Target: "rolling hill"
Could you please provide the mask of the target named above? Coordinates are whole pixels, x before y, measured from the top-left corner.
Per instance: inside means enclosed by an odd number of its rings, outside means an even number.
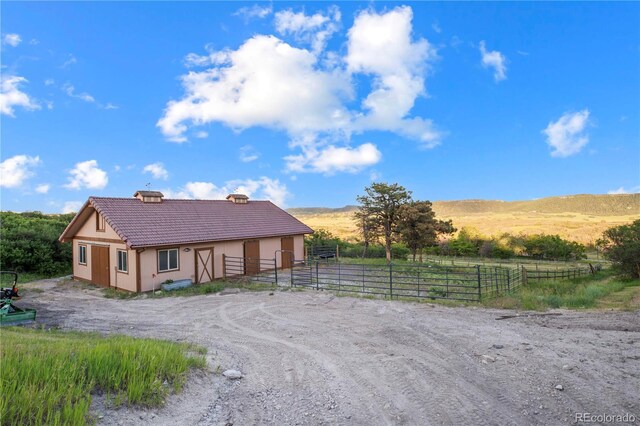
[[[540,233],[555,234],[586,244],[592,243],[599,238],[603,231],[609,227],[627,223],[640,218],[640,194],[593,195],[582,194],[577,195],[550,197],[525,201],[471,200],[449,201],[437,201],[433,203],[434,210],[440,219],[451,219],[457,228],[474,227],[483,235],[498,235],[505,232],[532,234]],[[356,227],[352,217],[357,206],[347,206],[335,209],[319,207],[303,208],[292,208],[287,211],[313,228],[325,228],[344,239],[353,240],[357,238]]]

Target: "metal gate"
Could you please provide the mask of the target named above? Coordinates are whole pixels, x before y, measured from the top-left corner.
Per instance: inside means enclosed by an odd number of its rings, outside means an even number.
[[[292,265],[291,272],[291,285],[294,286],[313,287],[313,273],[312,264],[302,261],[294,261]]]

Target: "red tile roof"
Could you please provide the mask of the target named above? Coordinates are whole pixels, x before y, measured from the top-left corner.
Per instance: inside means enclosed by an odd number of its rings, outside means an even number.
[[[88,202],[61,236],[61,240],[67,240],[74,235],[74,221],[80,217],[82,212],[89,204],[104,216],[106,220],[124,241],[132,248],[203,242],[232,240],[305,234],[312,233],[313,230],[269,201],[250,201],[244,205],[222,200],[182,200],[166,199],[159,203],[145,203],[137,198],[90,197]]]

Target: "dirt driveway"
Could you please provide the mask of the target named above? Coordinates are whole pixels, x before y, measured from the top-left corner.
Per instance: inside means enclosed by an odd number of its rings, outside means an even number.
[[[117,300],[103,298],[97,290],[45,281],[31,285],[46,291],[28,294],[21,305],[38,307],[39,321],[69,329],[118,333],[193,342],[208,348],[211,371],[238,369],[246,376],[242,380],[229,381],[217,373],[195,375],[181,394],[171,397],[164,408],[155,410],[105,410],[97,397],[93,408],[101,417],[98,424],[183,424],[187,425],[314,424],[450,424],[551,425],[575,422],[575,413],[622,415],[629,412],[640,420],[640,312],[612,312],[604,313],[557,311],[544,315],[532,313],[501,319],[516,312],[465,308],[452,308],[424,304],[340,297],[312,290],[301,292],[249,292],[178,298]]]

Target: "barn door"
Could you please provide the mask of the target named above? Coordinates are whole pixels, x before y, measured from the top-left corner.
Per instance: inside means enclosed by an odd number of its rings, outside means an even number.
[[[256,274],[260,272],[260,249],[258,240],[254,240],[252,241],[246,241],[244,244],[244,249],[245,275],[252,275]]]
[[[196,283],[203,283],[212,281],[214,277],[213,261],[214,253],[214,248],[207,248],[195,249],[196,280]]]
[[[292,262],[294,258],[294,241],[293,237],[282,237],[281,240],[281,269],[288,269],[292,267]]]
[[[110,286],[109,254],[109,247],[103,246],[91,245],[91,268],[92,274],[91,281],[95,284],[106,287]]]

